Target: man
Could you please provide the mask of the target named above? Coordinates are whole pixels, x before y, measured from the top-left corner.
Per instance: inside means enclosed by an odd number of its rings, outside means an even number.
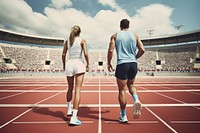
[[[119,119],[120,122],[124,123],[128,122],[128,120],[126,114],[126,95],[125,97],[126,91],[126,85],[128,88],[129,92],[133,98],[134,102],[133,109],[133,115],[135,119],[138,119],[141,115],[141,104],[138,97],[137,93],[137,89],[134,86],[135,77],[137,73],[137,59],[143,55],[145,51],[143,44],[137,35],[134,34],[129,31],[129,20],[123,18],[120,22],[120,28],[121,30],[111,36],[108,50],[107,59],[108,71],[110,72],[114,70],[112,65],[111,62],[113,55],[114,49],[116,49],[117,57],[117,65],[115,73],[116,78],[119,92],[118,97],[119,102],[121,111]],[[136,52],[137,47],[138,51]]]

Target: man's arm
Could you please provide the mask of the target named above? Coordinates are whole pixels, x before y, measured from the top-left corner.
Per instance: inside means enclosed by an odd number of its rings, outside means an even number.
[[[139,50],[138,51],[136,57],[137,60],[139,58],[144,54],[145,50],[144,46],[142,42],[137,35],[135,35],[137,43],[137,46]]]
[[[107,68],[108,66],[108,71],[111,72],[111,70],[114,71],[113,66],[112,68],[111,61],[112,59],[115,46],[116,34],[115,34],[111,36],[108,50],[107,55],[107,66],[108,64]]]

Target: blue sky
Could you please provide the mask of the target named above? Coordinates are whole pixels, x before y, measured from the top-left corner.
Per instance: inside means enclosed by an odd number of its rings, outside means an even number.
[[[200,1],[198,0],[129,0],[23,0],[0,0],[0,28],[6,29],[22,33],[35,35],[52,37],[67,38],[71,27],[75,24],[81,25],[82,31],[82,37],[87,40],[88,44],[93,48],[106,48],[111,34],[112,34],[119,30],[119,21],[123,18],[128,18],[131,23],[130,30],[138,35],[142,38],[148,38],[149,36],[147,30],[153,30],[152,36],[167,36],[171,34],[177,34],[178,30],[174,27],[177,25],[183,25],[180,30],[180,32],[188,32],[200,29],[200,7],[199,9]]]

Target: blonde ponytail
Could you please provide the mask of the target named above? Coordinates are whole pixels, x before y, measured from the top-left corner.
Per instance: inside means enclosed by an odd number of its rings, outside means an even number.
[[[70,38],[69,36],[70,42],[70,46],[72,46],[74,42],[75,38],[76,37],[80,35],[81,30],[79,26],[76,25],[71,28]]]

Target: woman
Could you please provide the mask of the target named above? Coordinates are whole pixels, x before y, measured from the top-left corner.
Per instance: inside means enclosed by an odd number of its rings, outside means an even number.
[[[78,109],[80,102],[80,92],[84,78],[84,76],[85,72],[89,70],[89,59],[86,47],[86,41],[80,37],[81,30],[79,26],[76,25],[71,28],[71,32],[69,38],[65,41],[62,56],[63,68],[67,77],[68,86],[67,97],[67,107],[68,105],[67,115],[69,116],[73,115],[72,116],[69,123],[71,125],[81,125],[82,123],[77,118]],[[73,102],[73,110],[71,106],[71,105],[73,89],[74,85],[74,78],[75,80],[75,92]],[[67,50],[69,53],[69,57],[67,63],[66,60],[66,56]],[[86,66],[85,67],[84,59],[82,55],[83,53],[85,58],[86,64]]]

